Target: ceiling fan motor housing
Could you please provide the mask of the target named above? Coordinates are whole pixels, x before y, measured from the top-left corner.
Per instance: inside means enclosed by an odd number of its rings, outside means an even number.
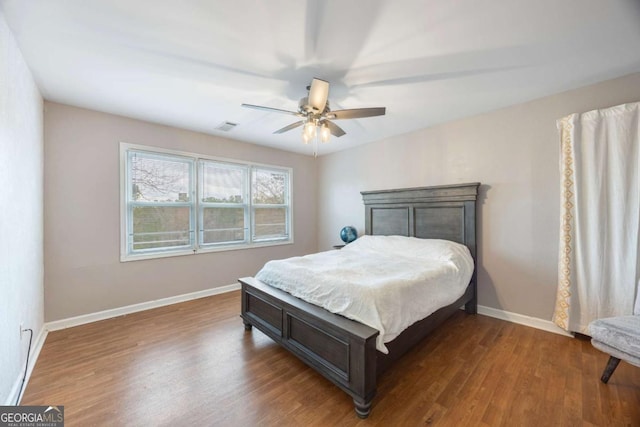
[[[324,115],[330,111],[329,102],[327,99],[324,110],[322,112],[313,106],[309,104],[308,97],[302,97],[299,102],[299,111],[306,115]]]

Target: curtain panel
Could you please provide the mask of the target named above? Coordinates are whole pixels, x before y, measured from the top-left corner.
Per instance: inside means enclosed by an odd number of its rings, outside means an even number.
[[[640,158],[640,103],[632,103],[579,114],[572,114],[557,121],[560,133],[561,153],[560,158],[561,180],[561,215],[558,288],[553,321],[567,331],[586,333],[588,324],[598,318],[634,314],[634,306],[640,315],[639,270],[640,185],[639,180]]]

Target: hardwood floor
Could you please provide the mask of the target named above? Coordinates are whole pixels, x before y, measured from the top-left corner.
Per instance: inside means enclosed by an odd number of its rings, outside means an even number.
[[[239,315],[240,305],[239,292],[233,292],[49,333],[22,401],[23,405],[65,405],[66,426],[106,425],[111,426],[216,425],[225,426],[275,425],[282,426],[372,425],[443,426],[640,426],[640,369],[622,362],[607,385],[598,381],[608,356],[593,348],[588,341],[569,338],[479,315],[471,316],[461,311],[385,373],[378,381],[378,391],[370,417],[361,421],[355,415],[351,398],[258,331],[245,332]]]

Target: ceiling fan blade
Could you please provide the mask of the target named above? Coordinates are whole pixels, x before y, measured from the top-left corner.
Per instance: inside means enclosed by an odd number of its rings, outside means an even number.
[[[320,79],[314,78],[311,83],[309,91],[308,102],[311,107],[315,110],[316,114],[322,113],[324,111],[328,97],[329,89],[329,82]]]
[[[328,118],[336,120],[345,119],[353,119],[371,117],[385,115],[386,111],[386,107],[376,107],[372,108],[368,108],[348,109],[331,111],[331,112],[327,114]]]
[[[301,113],[292,111],[279,109],[270,107],[254,105],[250,104],[244,104],[244,103],[240,106],[247,108],[255,109],[270,112],[282,113],[296,116],[300,117],[304,117]]]
[[[296,122],[282,128],[272,133],[277,134],[279,134],[284,133],[291,130],[301,126],[306,122],[303,119],[302,121]]]
[[[337,125],[328,120],[323,120],[322,123],[326,123],[332,135],[336,137],[340,137],[346,134],[346,132],[341,128]]]
[[[488,49],[476,49],[460,52],[434,55],[404,60],[387,62],[350,69],[344,81],[351,89],[360,88],[410,84],[464,78],[527,67],[551,60],[549,49],[541,44],[520,44]],[[376,80],[371,80],[372,76],[376,76]]]

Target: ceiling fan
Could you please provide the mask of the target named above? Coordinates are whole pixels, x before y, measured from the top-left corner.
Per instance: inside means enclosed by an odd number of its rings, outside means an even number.
[[[332,134],[337,137],[345,136],[345,131],[331,120],[353,119],[385,115],[386,107],[347,109],[331,111],[328,99],[329,89],[329,82],[314,77],[308,89],[308,96],[301,98],[299,102],[298,111],[292,111],[250,104],[242,104],[243,107],[292,115],[300,117],[301,120],[275,131],[274,134],[280,134],[304,125],[303,140],[305,144],[315,139],[319,135],[322,142],[327,142]]]

